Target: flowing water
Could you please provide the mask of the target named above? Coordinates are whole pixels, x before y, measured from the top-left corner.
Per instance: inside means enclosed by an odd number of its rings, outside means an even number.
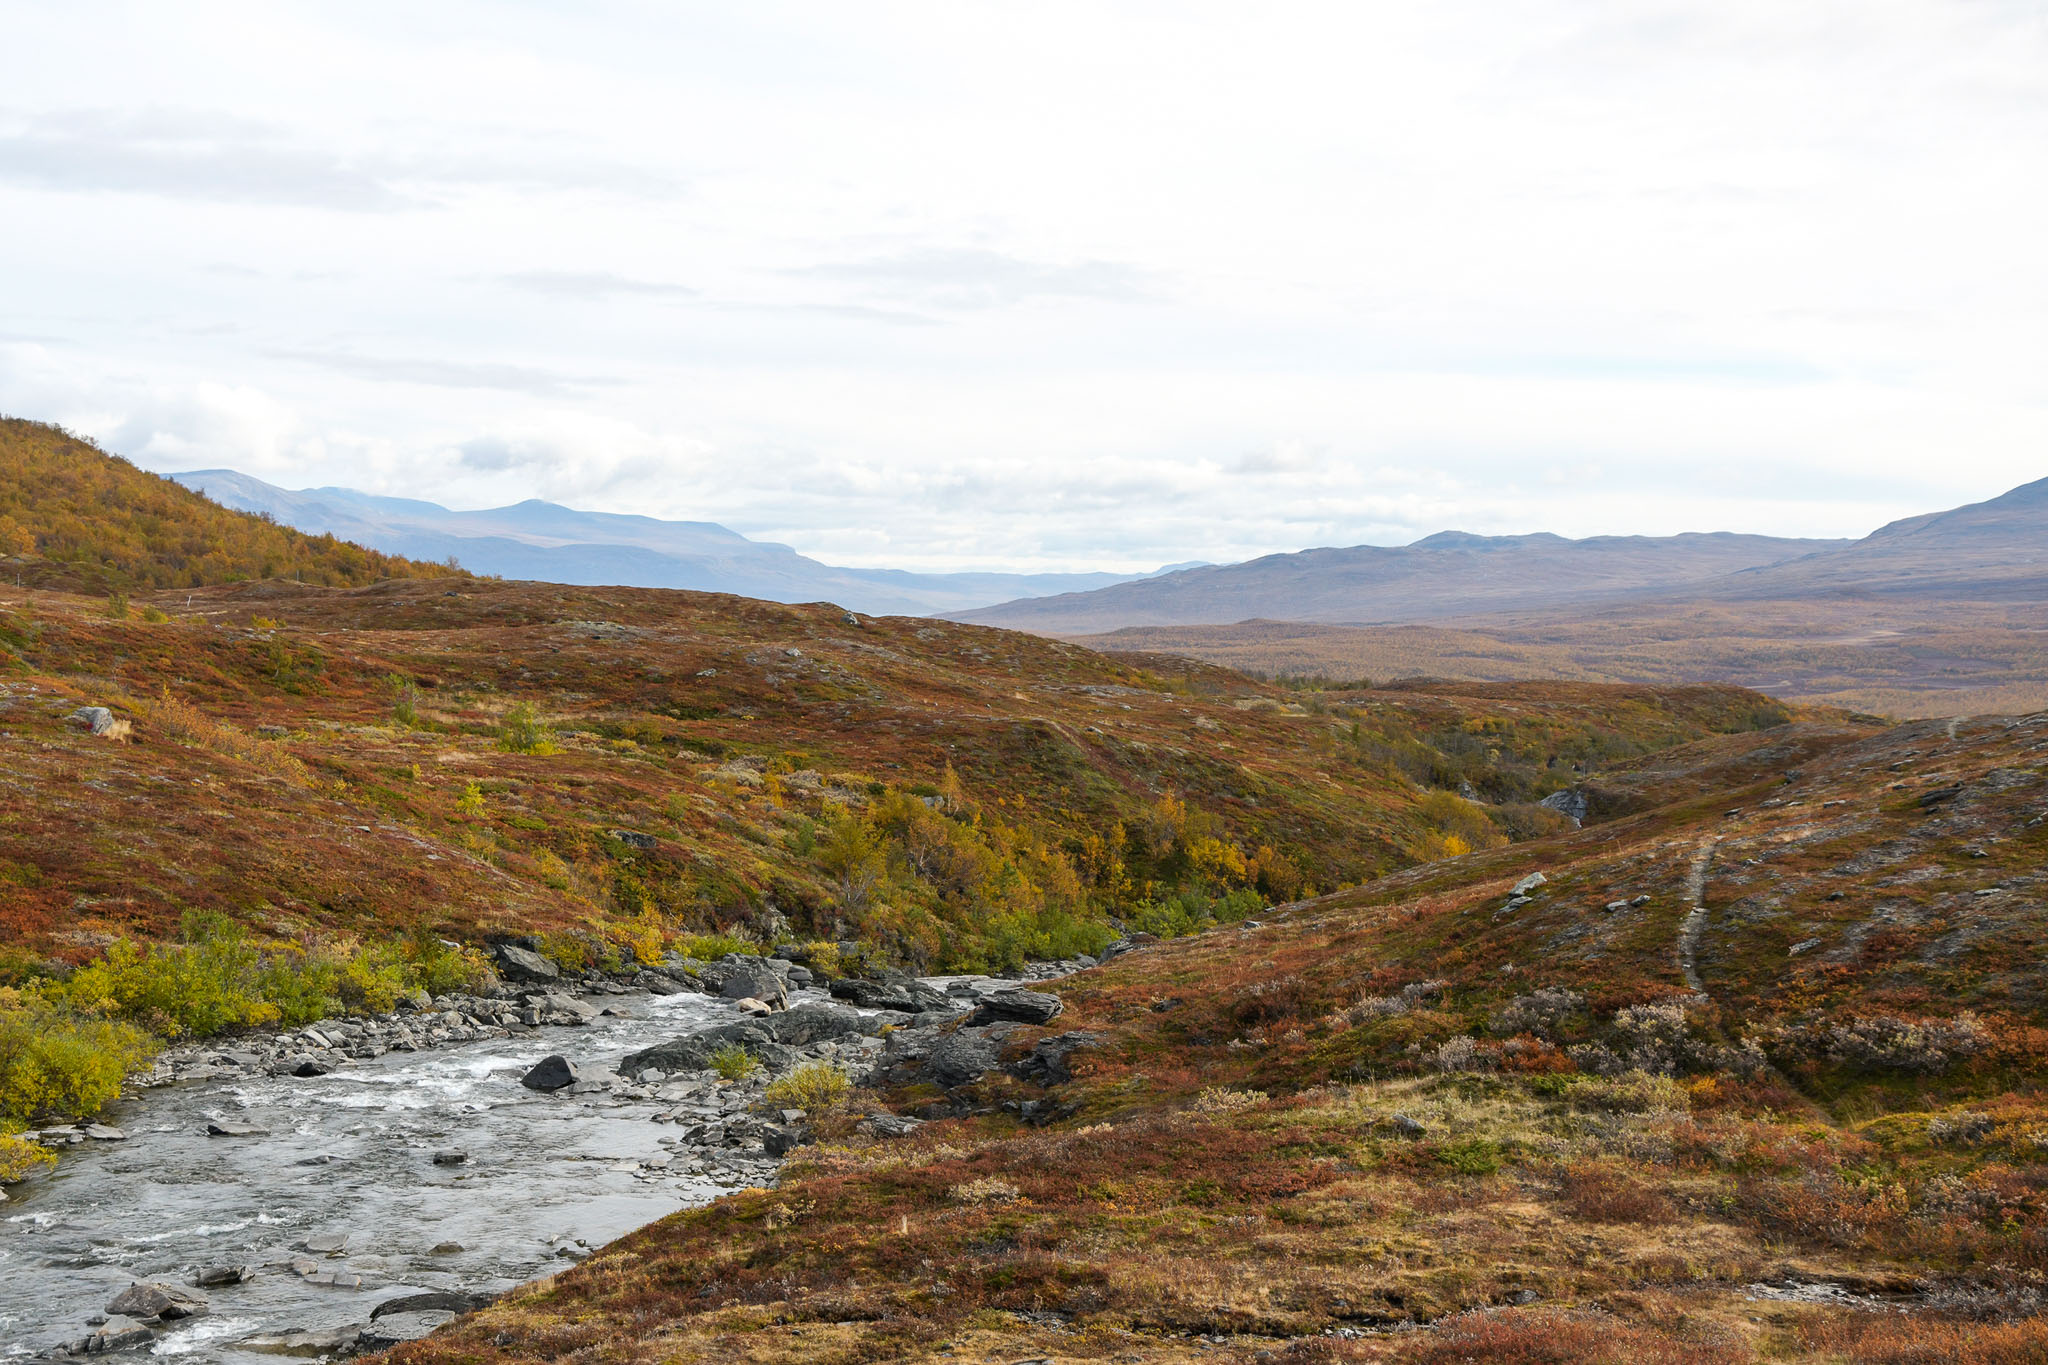
[[[88,1332],[87,1322],[134,1280],[186,1284],[203,1268],[239,1264],[258,1268],[246,1283],[204,1290],[211,1312],[159,1331],[154,1355],[237,1365],[278,1359],[236,1345],[253,1334],[365,1324],[377,1303],[425,1289],[497,1292],[569,1264],[571,1257],[682,1207],[705,1204],[731,1185],[761,1182],[765,1162],[680,1148],[675,1127],[648,1121],[667,1105],[600,1094],[537,1094],[518,1083],[530,1065],[552,1052],[607,1069],[632,1050],[739,1017],[731,1004],[696,994],[612,999],[629,1016],[411,1053],[391,1053],[312,1079],[250,1075],[149,1090],[106,1117],[129,1137],[69,1148],[55,1173],[15,1187],[0,1208],[0,1360],[35,1355]],[[210,1120],[229,1120],[267,1129],[269,1136],[208,1137]],[[349,1241],[342,1252],[308,1255],[307,1241],[343,1233]],[[467,1153],[465,1164],[438,1166],[432,1156],[453,1147]]]

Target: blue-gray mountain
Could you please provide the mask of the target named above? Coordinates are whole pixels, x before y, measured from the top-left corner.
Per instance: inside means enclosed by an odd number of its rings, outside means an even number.
[[[830,602],[868,614],[924,615],[958,611],[1019,598],[1094,589],[1135,577],[1110,573],[925,573],[830,566],[802,555],[787,546],[751,540],[719,524],[589,512],[535,500],[495,509],[456,511],[430,502],[378,496],[332,487],[292,492],[231,470],[200,470],[169,476],[228,507],[264,515],[306,533],[327,533],[379,550],[429,562],[453,558],[472,572],[577,585],[616,585],[720,592],[783,602]]]
[[[2035,603],[2048,595],[2048,478],[1982,503],[1896,521],[1857,541],[1804,540],[1724,533],[1568,539],[1547,533],[1493,538],[1446,531],[1403,547],[1324,548],[1180,571],[1080,592],[1038,597],[951,615],[963,621],[1073,637],[1132,628],[1275,621],[1360,625],[1435,624],[1505,618],[1577,620],[1626,608],[1878,598],[1904,602]]]

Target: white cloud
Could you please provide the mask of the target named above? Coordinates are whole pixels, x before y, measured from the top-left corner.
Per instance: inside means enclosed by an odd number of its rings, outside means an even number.
[[[2046,32],[2025,6],[1560,0],[1504,7],[1059,3],[1007,9],[917,2],[848,8],[791,0],[722,11],[638,5],[294,8],[204,1],[192,6],[52,6],[11,15],[11,41],[51,59],[13,71],[0,115],[0,278],[8,279],[0,409],[86,428],[153,468],[230,464],[287,484],[340,483],[461,503],[541,496],[605,509],[724,521],[826,557],[921,566],[1134,566],[1462,530],[1587,533],[1726,528],[1837,535],[2037,478],[2048,432],[2048,231]]]

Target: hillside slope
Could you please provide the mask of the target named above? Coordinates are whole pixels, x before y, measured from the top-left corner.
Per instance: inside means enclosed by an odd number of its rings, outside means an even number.
[[[0,954],[80,960],[119,933],[165,937],[192,911],[215,911],[275,934],[372,934],[420,922],[460,937],[545,930],[613,943],[710,928],[852,940],[920,966],[990,966],[1105,941],[1108,918],[1175,925],[1373,876],[1447,849],[1501,843],[1557,823],[1530,803],[1604,765],[1702,736],[1782,723],[1784,708],[1739,689],[1530,689],[1518,696],[1363,694],[1334,711],[1223,671],[1175,662],[1170,673],[1027,635],[698,594],[529,584],[397,580],[353,591],[260,582],[158,596],[164,619],[114,618],[92,600],[0,591]],[[70,716],[103,705],[134,729],[130,743],[95,738]],[[1500,805],[1475,805],[1446,791],[1476,782]],[[852,872],[832,851],[841,837],[863,849]]]
[[[916,1063],[937,1041],[891,1047],[904,1061],[767,1189],[671,1217],[388,1358],[396,1365],[473,1365],[531,1359],[793,1362],[974,1360],[1564,1362],[2015,1362],[2048,1356],[2038,1279],[2048,1235],[2048,915],[2048,713],[1881,730],[1819,722],[1665,751],[1609,779],[1652,803],[1548,840],[1433,863],[1242,924],[1137,949],[1057,984],[1062,1016],[1000,1036],[1004,1064],[944,1088]],[[851,1121],[877,1102],[930,1120],[909,1137],[881,1139]]]
[[[17,583],[106,592],[202,585],[269,577],[333,586],[360,585],[390,578],[452,576],[450,568],[389,555],[325,535],[309,535],[224,508],[171,481],[148,473],[51,425],[0,416],[0,574]]]
[[[778,544],[753,541],[718,524],[588,512],[531,499],[509,507],[460,512],[419,500],[373,496],[340,487],[289,491],[230,470],[202,470],[169,476],[231,507],[269,516],[280,523],[423,560],[455,559],[476,572],[505,577],[584,585],[627,585],[723,592],[781,602],[827,601],[866,613],[913,614],[963,610],[1020,597],[1089,590],[1123,581],[1130,576],[1108,573],[924,573],[829,566]]]

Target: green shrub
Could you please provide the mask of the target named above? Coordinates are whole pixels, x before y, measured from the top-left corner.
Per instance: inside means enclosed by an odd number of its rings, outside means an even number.
[[[140,612],[140,619],[144,622],[150,624],[165,624],[171,619],[168,615],[154,606],[144,606]]]
[[[552,729],[542,721],[531,703],[520,702],[513,705],[505,714],[499,726],[499,747],[506,752],[531,755],[547,755],[557,752]]]
[[[1127,918],[1130,929],[1169,938],[1195,933],[1219,923],[1236,923],[1264,908],[1265,898],[1258,892],[1247,887],[1217,897],[1194,891],[1183,892],[1160,901],[1141,901],[1129,913]]]
[[[804,1063],[789,1074],[774,1081],[765,1090],[765,1099],[775,1106],[800,1108],[814,1115],[831,1108],[845,1097],[850,1087],[850,1081],[845,1071],[837,1065],[821,1061]]]
[[[474,950],[449,946],[422,930],[392,943],[364,946],[346,940],[316,947],[252,938],[243,927],[211,914],[187,916],[182,942],[144,945],[123,939],[110,946],[100,960],[79,969],[60,989],[66,1005],[83,1015],[125,1018],[165,1037],[209,1037],[234,1028],[270,1025],[295,1027],[345,1012],[385,1013],[414,987],[436,994],[473,990],[488,979],[488,967]],[[582,941],[565,936],[548,947],[557,960],[584,959]]]
[[[35,1171],[55,1164],[55,1156],[35,1142],[14,1134],[0,1134],[0,1184],[20,1183]]]
[[[1436,1152],[1436,1160],[1459,1174],[1479,1176],[1490,1175],[1498,1171],[1502,1163],[1502,1151],[1496,1142],[1485,1138],[1473,1137],[1445,1145]]]
[[[403,727],[412,728],[419,726],[418,699],[418,687],[411,679],[398,674],[390,674],[387,681],[393,696],[393,717]]]
[[[713,1070],[722,1078],[729,1081],[741,1080],[759,1069],[760,1063],[738,1043],[727,1043],[714,1050],[709,1059]]]
[[[216,916],[187,917],[187,942],[143,946],[125,938],[110,945],[102,959],[78,970],[66,985],[66,996],[75,1007],[88,1014],[125,1016],[166,1037],[208,1037],[235,1026],[279,1023],[280,1009],[260,996],[258,981],[264,965],[261,953],[243,930]]]
[[[125,1076],[154,1052],[154,1042],[139,1029],[122,1022],[82,1018],[34,993],[0,989],[0,1119],[19,1124],[44,1113],[76,1118],[89,1118],[118,1096]]]
[[[402,948],[405,977],[408,985],[422,989],[435,996],[457,993],[474,993],[490,981],[492,972],[485,958],[475,949],[447,942],[424,930],[414,930]]]
[[[688,935],[676,941],[675,949],[684,956],[707,962],[717,960],[728,954],[750,955],[759,951],[758,945],[732,935],[712,933]]]

